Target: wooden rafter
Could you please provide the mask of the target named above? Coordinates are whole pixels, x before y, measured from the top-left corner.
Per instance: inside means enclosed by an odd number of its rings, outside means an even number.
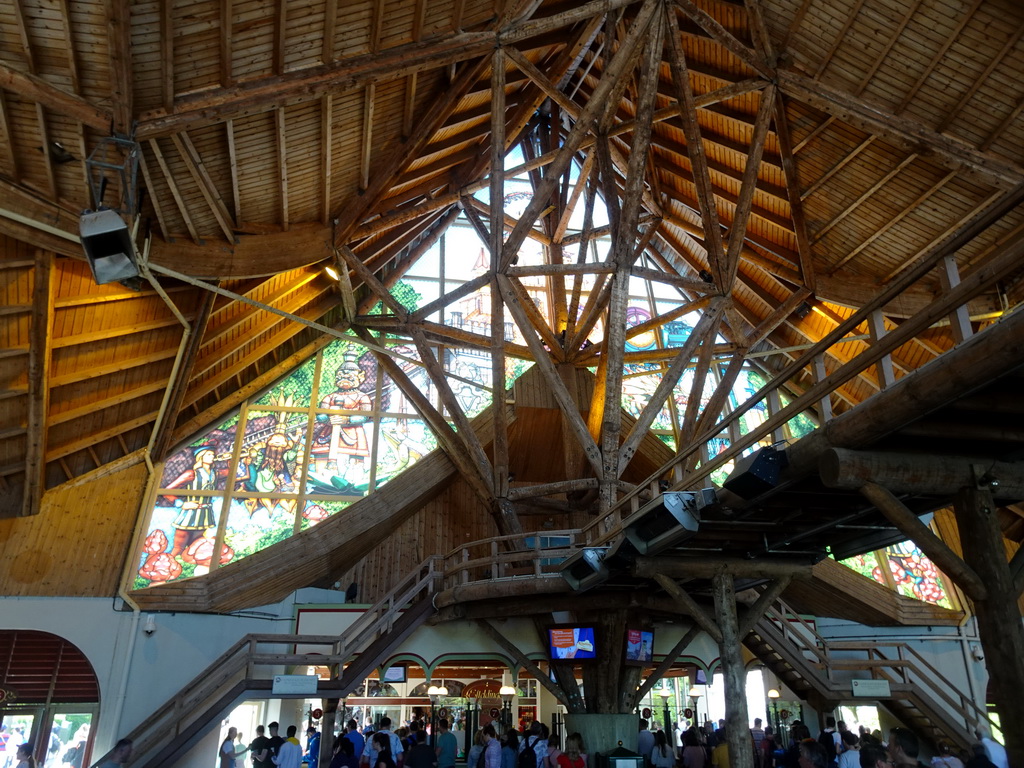
[[[183,133],[171,137],[173,142],[193,181],[200,191],[209,206],[225,237],[230,242],[234,242],[233,224],[231,216],[226,207],[198,152],[187,134]]]
[[[965,168],[975,172],[1002,188],[1013,186],[1024,180],[1024,168],[999,156],[975,148],[956,138],[941,134],[913,119],[894,115],[863,100],[789,70],[779,70],[779,84],[785,94],[841,119],[869,133],[878,133],[906,147],[925,147],[938,159],[953,168]]]
[[[24,516],[37,513],[40,508],[40,501],[46,486],[47,430],[46,421],[49,409],[50,373],[52,328],[54,307],[53,274],[53,254],[37,250],[33,275],[33,302],[30,320],[30,338],[28,368],[28,397],[24,492],[20,514]]]
[[[280,193],[281,207],[280,220],[282,229],[288,231],[290,222],[289,187],[287,138],[287,130],[286,109],[278,108],[275,112],[277,130],[276,137],[277,162],[278,170],[278,182]]]
[[[775,96],[775,85],[766,88],[761,95],[761,100],[748,154],[740,194],[729,235],[728,249],[726,255],[725,284],[730,289],[735,278],[744,241],[762,155],[770,121],[772,116]]]
[[[169,167],[158,142],[154,139],[149,141],[150,148],[160,167],[169,189],[177,205],[180,214],[194,242],[198,244],[200,239],[176,180]],[[165,230],[165,235],[171,234]]]
[[[166,400],[161,410],[162,416],[154,425],[154,430],[150,443],[150,454],[158,461],[166,457],[171,447],[176,417],[180,409],[191,378],[194,364],[201,347],[208,322],[212,314],[217,295],[213,293],[205,293],[189,328],[183,331],[182,349],[170,381],[166,385],[167,391]]]
[[[713,349],[716,330],[724,307],[722,302],[718,301],[709,311],[705,311],[670,365],[660,376],[660,381],[619,449],[619,476],[632,459],[641,441],[648,432],[683,373],[699,344],[709,350]],[[696,378],[703,380],[698,369]]]
[[[679,40],[678,22],[673,11],[669,10],[667,14],[669,25],[668,36],[671,74],[679,106],[679,116],[682,122],[698,200],[698,207],[703,223],[703,234],[710,268],[719,289],[724,291],[725,281],[725,254],[717,208],[712,189],[706,154],[699,125],[695,118],[695,107],[684,53]]]

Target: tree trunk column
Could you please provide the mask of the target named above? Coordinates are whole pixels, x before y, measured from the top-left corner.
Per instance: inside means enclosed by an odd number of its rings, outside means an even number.
[[[987,586],[988,599],[973,601],[980,639],[985,655],[996,706],[1002,723],[1010,765],[1024,765],[1024,731],[1014,726],[1024,721],[1024,637],[1024,629],[1017,601],[1018,594],[1014,587],[991,493],[986,489],[964,488],[955,496],[954,507],[965,561]]]
[[[719,647],[725,686],[726,730],[731,768],[753,768],[753,757],[749,730],[746,697],[746,671],[742,657],[733,578],[731,574],[716,574],[712,579],[716,618],[722,637]]]

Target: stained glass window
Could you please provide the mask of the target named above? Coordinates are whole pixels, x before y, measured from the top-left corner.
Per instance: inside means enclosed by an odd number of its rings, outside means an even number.
[[[932,563],[913,542],[908,540],[876,552],[868,552],[839,562],[885,586],[893,585],[899,594],[951,609],[955,608],[943,577]],[[882,572],[884,567],[889,573]]]

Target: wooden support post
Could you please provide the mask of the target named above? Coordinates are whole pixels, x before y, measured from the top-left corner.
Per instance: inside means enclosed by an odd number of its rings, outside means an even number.
[[[971,336],[973,332],[969,317],[969,313],[967,305],[960,305],[949,316],[952,335],[957,345]],[[954,255],[946,255],[942,261],[939,271],[940,282],[944,291],[948,292],[960,282],[959,272]]]
[[[819,402],[819,417],[821,424],[826,424],[832,420],[832,410],[830,397],[827,393]],[[824,354],[814,355],[813,362],[814,378],[816,383],[825,379],[828,375],[825,364]]]
[[[931,560],[947,575],[951,578],[974,600],[985,600],[988,596],[988,589],[984,580],[929,529],[889,490],[877,484],[869,482],[860,487],[861,494],[873,504],[905,535],[912,539]]]
[[[54,309],[53,288],[53,253],[39,250],[35,255],[33,301],[30,324],[30,336],[28,370],[28,392],[27,437],[25,460],[25,479],[21,516],[30,516],[38,513],[41,499],[45,490],[45,478],[47,437],[46,420],[49,408],[50,369],[52,330]],[[12,506],[17,502],[12,499]]]
[[[883,390],[895,383],[895,378],[891,355],[887,353],[880,358],[876,364],[876,369],[879,388]],[[868,321],[869,330],[873,343],[877,344],[886,333],[884,321],[884,315],[881,309],[875,309],[869,314]]]
[[[750,746],[749,726],[746,699],[746,671],[742,655],[733,578],[732,574],[724,573],[713,576],[712,581],[716,620],[721,634],[719,649],[725,686],[726,734],[728,745],[731,768],[753,768],[753,755]]]
[[[987,599],[974,601],[979,636],[985,656],[995,703],[1001,722],[1007,724],[1024,722],[1024,648],[1024,630],[998,521],[997,509],[988,488],[969,487],[961,490],[954,500],[954,508],[965,561],[988,587]],[[1010,726],[1003,731],[1010,765],[1024,765],[1024,730]]]

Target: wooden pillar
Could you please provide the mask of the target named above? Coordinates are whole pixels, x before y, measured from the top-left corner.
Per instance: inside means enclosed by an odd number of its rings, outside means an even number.
[[[964,488],[955,497],[954,510],[960,535],[964,560],[987,586],[987,599],[974,601],[980,641],[985,655],[995,702],[1002,723],[1007,724],[1004,733],[1010,765],[1024,765],[1024,731],[1012,725],[1024,722],[1024,698],[1019,693],[1024,690],[1024,628],[1017,602],[1017,596],[1006,555],[997,518],[997,508],[988,489]]]
[[[753,768],[753,758],[750,739],[745,685],[746,671],[742,656],[733,576],[729,574],[717,574],[711,579],[717,625],[721,633],[719,647],[725,685],[726,731],[731,768]]]

